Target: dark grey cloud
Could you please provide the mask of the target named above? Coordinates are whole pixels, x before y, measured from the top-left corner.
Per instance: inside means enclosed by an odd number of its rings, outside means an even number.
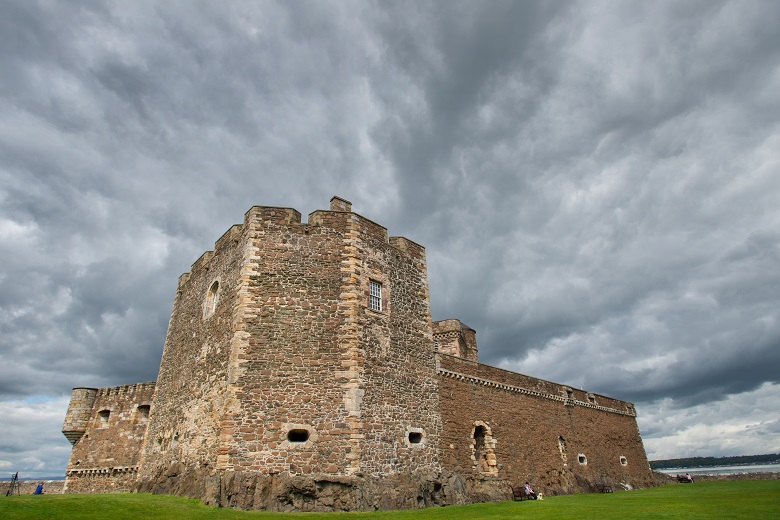
[[[636,402],[648,451],[661,457],[778,451],[777,417],[780,269],[780,176],[780,36],[775,27],[780,7],[773,2],[453,2],[262,2],[200,3],[104,2],[73,5],[11,0],[0,9],[0,231],[0,413],[22,431],[39,419],[57,429],[71,387],[115,385],[154,379],[178,276],[253,204],[295,207],[304,214],[325,207],[334,193],[351,200],[356,211],[427,247],[434,319],[459,318],[477,330],[482,361]],[[43,440],[46,461],[19,454],[18,446],[0,446],[0,467],[19,464],[41,475],[62,470],[68,442],[55,436]]]

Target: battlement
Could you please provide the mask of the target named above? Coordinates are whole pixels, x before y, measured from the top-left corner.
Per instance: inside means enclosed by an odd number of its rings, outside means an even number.
[[[126,403],[126,409],[140,404],[150,406],[156,382],[146,382],[105,388],[96,388],[78,387],[73,389],[68,409],[63,423],[62,432],[72,445],[76,444],[88,430],[94,419],[97,409],[110,411],[121,407],[120,403]]]
[[[113,396],[120,397],[127,396],[129,397],[142,392],[148,394],[154,391],[156,382],[144,382],[134,384],[103,388],[97,389],[96,397],[109,397]]]
[[[179,279],[179,289],[188,282],[193,271],[208,269],[213,258],[219,251],[237,246],[243,234],[252,226],[263,228],[270,225],[281,226],[299,226],[302,234],[312,233],[312,228],[326,226],[343,229],[361,238],[377,240],[387,244],[398,250],[400,254],[411,259],[425,261],[425,248],[413,241],[401,236],[389,237],[386,228],[359,214],[352,212],[352,203],[335,195],[331,200],[329,210],[317,210],[309,214],[307,223],[301,223],[301,213],[292,208],[269,206],[253,206],[245,214],[244,223],[231,226],[216,242],[213,250],[205,251],[192,265],[190,271],[182,274]]]

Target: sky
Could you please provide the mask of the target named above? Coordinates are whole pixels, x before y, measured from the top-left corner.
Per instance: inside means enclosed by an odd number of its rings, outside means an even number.
[[[352,202],[354,211],[426,247],[433,320],[457,318],[476,330],[481,362],[633,402],[649,459],[780,453],[780,30],[780,1],[364,1],[96,1],[72,2],[4,0],[0,5],[0,327],[0,477],[19,470],[21,477],[64,475],[70,445],[60,431],[72,387],[112,386],[155,380],[178,277],[253,205],[292,207],[304,214],[327,207],[334,194]]]

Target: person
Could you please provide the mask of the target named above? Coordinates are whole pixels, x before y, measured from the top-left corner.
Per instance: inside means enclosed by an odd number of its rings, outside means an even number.
[[[693,483],[694,482],[692,476],[688,473],[686,473],[685,478],[691,483]]]
[[[36,488],[33,494],[37,495],[40,494],[44,494],[43,488],[44,486],[44,482],[40,482]]]
[[[525,482],[524,488],[526,495],[535,500],[537,499],[537,495],[533,490],[528,481]]]

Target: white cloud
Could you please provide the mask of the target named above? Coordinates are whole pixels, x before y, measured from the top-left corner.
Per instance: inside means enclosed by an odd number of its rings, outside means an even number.
[[[780,385],[768,383],[753,391],[729,396],[725,399],[689,407],[679,408],[670,398],[637,406],[639,416],[638,420],[649,460],[699,456],[719,456],[776,453],[780,451],[780,415],[776,405],[780,397]]]
[[[70,451],[70,444],[60,432],[69,400],[69,396],[52,398],[48,397],[33,397],[23,400],[0,401],[0,422],[3,426],[3,435],[0,444],[0,467],[8,469],[14,473],[18,471],[21,478],[37,478],[49,476],[63,476]]]
[[[776,28],[780,5],[774,2],[497,3],[493,5],[341,2],[336,5],[238,1],[218,7],[129,2],[73,9],[55,4],[14,1],[0,4],[0,93],[0,394],[12,404],[29,395],[66,393],[76,385],[109,386],[154,379],[178,276],[253,205],[293,206],[304,214],[325,207],[333,194],[352,200],[355,211],[427,247],[433,318],[459,318],[477,330],[482,361],[636,402],[652,411],[664,400],[680,414],[680,424],[669,424],[670,439],[682,428],[684,412],[707,416],[708,405],[722,410],[722,444],[694,425],[652,452],[687,454],[687,443],[714,451],[776,429],[777,404],[765,403],[766,423],[753,416],[748,398],[763,382],[773,393],[780,361],[780,274],[779,143],[780,42]],[[663,437],[643,418],[650,444]]]

